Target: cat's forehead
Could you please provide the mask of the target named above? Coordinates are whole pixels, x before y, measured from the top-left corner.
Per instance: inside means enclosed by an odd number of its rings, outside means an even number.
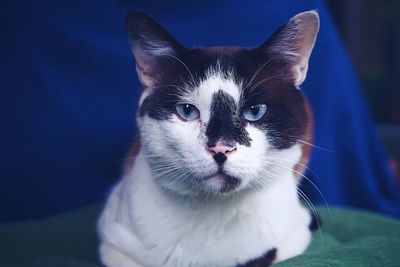
[[[219,62],[214,66],[210,67],[206,72],[204,78],[200,80],[197,87],[195,88],[200,99],[210,99],[217,91],[222,91],[226,94],[231,96],[238,103],[240,99],[240,88],[242,83],[241,80],[236,77],[233,69],[229,70],[223,70],[221,67]]]
[[[196,82],[191,86],[194,90],[199,98],[203,100],[210,99],[214,93],[220,90],[229,95],[237,102],[239,102],[242,92],[241,93],[242,86],[246,79],[254,73],[259,63],[255,54],[252,50],[246,48],[230,46],[221,46],[217,47],[197,48],[190,50],[185,59],[187,63],[188,69],[192,74]],[[187,76],[188,72],[183,74],[188,78],[192,77]]]
[[[201,80],[205,80],[205,79],[215,75],[211,74],[220,74],[225,78],[234,72],[235,76],[234,78],[242,78],[255,71],[258,66],[264,62],[266,56],[262,54],[259,50],[242,47],[228,46],[220,46],[216,47],[200,47],[185,49],[185,53],[182,53],[180,58],[195,75]],[[179,70],[185,72],[184,68]]]
[[[202,112],[202,117],[203,121],[208,121],[210,117],[212,108],[213,110],[213,104],[217,103],[221,99],[216,99],[218,95],[228,96],[224,99],[229,99],[230,105],[237,106],[240,101],[241,95],[241,86],[242,82],[235,77],[234,70],[223,70],[218,62],[216,65],[211,67],[207,70],[205,74],[198,84],[194,89],[192,93],[193,99],[192,103],[195,103]]]
[[[248,50],[247,48],[236,46],[213,46],[209,47],[200,47],[194,48],[204,53],[206,53],[210,55],[219,56],[228,56],[228,57],[237,55],[237,54]]]

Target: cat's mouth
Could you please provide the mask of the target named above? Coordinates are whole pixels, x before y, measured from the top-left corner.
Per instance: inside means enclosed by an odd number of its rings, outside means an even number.
[[[238,178],[228,174],[224,171],[221,168],[218,172],[212,175],[205,177],[204,180],[205,181],[210,184],[217,188],[219,192],[224,194],[229,193],[233,191],[237,188],[238,188],[241,182],[242,181]]]

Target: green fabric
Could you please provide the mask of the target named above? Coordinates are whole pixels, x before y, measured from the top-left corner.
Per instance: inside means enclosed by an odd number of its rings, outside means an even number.
[[[300,266],[315,267],[330,267],[349,266],[354,267],[375,266],[379,267],[390,266],[400,267],[400,221],[370,213],[360,211],[337,209],[331,209],[331,217],[328,210],[323,208],[318,209],[322,219],[322,226],[321,231],[314,233],[313,241],[307,251],[303,254],[299,256],[274,265],[277,267]]]
[[[96,267],[100,266],[97,255],[96,220],[100,211],[100,206],[92,206],[65,214],[37,221],[0,225],[0,267],[11,267]],[[297,266],[377,266],[400,266],[400,221],[365,212],[332,208],[330,216],[327,208],[318,208],[322,221],[322,228],[314,234],[313,241],[308,250],[302,255],[274,265],[278,267]]]

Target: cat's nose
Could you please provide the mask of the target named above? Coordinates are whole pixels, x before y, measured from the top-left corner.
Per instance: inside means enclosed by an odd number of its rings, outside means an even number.
[[[236,150],[236,148],[235,146],[219,145],[218,144],[212,147],[207,147],[207,150],[212,153],[215,154],[219,153],[228,154]]]
[[[219,164],[220,164],[224,163],[227,159],[228,156],[235,151],[236,151],[236,146],[232,145],[227,145],[220,143],[215,144],[217,145],[211,146],[207,146],[207,150],[212,154],[215,161]]]

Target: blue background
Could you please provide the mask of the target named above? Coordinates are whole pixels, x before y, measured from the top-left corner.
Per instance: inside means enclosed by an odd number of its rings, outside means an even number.
[[[400,218],[400,191],[389,169],[356,76],[324,2],[303,0],[260,1],[252,0],[244,1],[234,0],[186,2],[176,1],[103,1],[10,1],[1,4],[0,99],[0,221],[9,221],[40,217],[60,212],[105,199],[108,191],[120,176],[123,159],[133,139],[135,128],[135,115],[140,88],[124,28],[124,16],[129,9],[143,10],[153,16],[186,46],[203,45],[232,45],[255,46],[266,40],[277,28],[298,12],[318,8],[321,18],[321,30],[311,60],[308,78],[302,87],[312,104],[315,114],[316,127],[314,144],[319,147],[313,150],[308,176],[322,193],[306,180],[302,188],[315,203],[324,203],[321,193],[329,204],[374,210]]]

